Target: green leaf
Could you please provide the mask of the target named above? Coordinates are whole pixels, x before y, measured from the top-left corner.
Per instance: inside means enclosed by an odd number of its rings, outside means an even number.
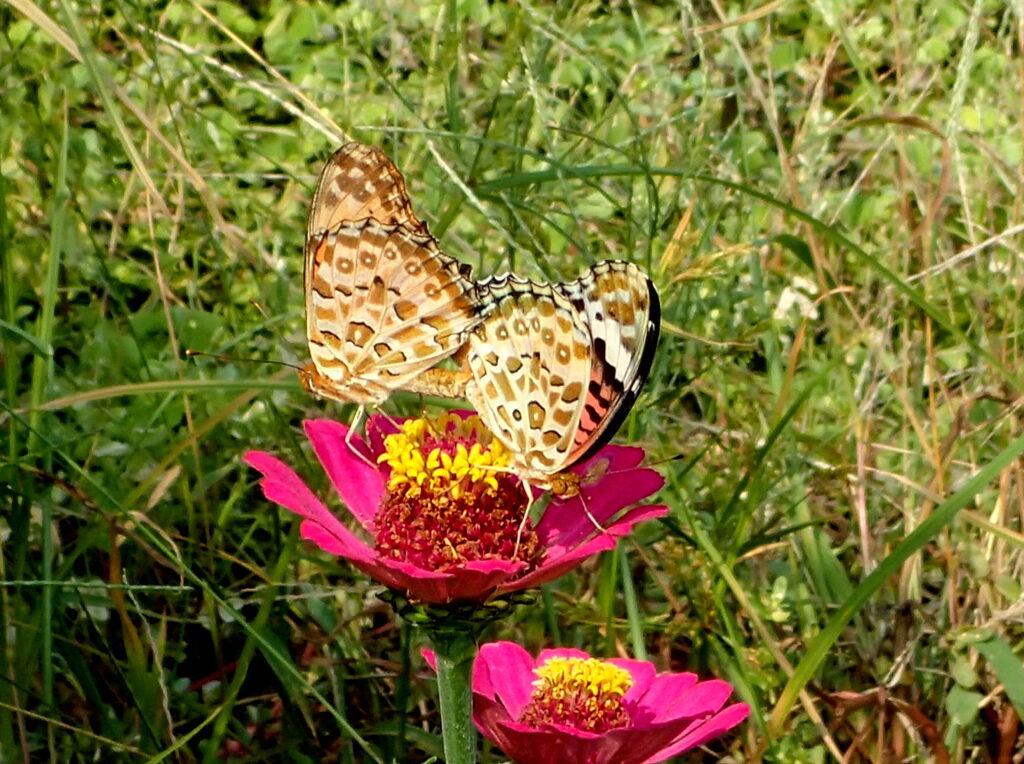
[[[977,494],[1024,452],[1024,434],[1016,439],[937,508],[896,546],[871,574],[864,579],[833,616],[822,631],[810,644],[806,653],[794,671],[773,711],[768,727],[777,734],[800,689],[809,681],[849,622],[879,588],[894,575],[908,558],[923,547],[953,519],[959,510],[976,500]]]
[[[971,724],[976,718],[983,696],[978,692],[966,690],[958,685],[954,685],[947,696],[945,706],[953,721],[961,727]]]
[[[814,269],[813,260],[810,249],[806,243],[802,238],[789,234],[779,234],[769,239],[770,242],[776,243],[788,249],[793,255],[813,273]]]
[[[981,655],[985,657],[995,675],[1003,685],[1007,696],[1013,705],[1019,717],[1024,718],[1024,664],[1019,656],[1015,654],[1003,637],[998,635],[994,635],[987,640],[977,643],[975,647]]]

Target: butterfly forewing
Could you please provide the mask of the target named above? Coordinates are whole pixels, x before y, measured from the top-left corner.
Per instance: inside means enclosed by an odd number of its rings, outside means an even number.
[[[311,248],[315,246],[322,234],[343,222],[372,218],[386,224],[401,224],[419,232],[427,233],[426,226],[413,213],[402,174],[386,155],[377,148],[357,142],[349,142],[336,151],[325,164],[319,176],[307,219],[304,277],[305,288],[308,295],[310,285],[312,258]]]
[[[339,222],[359,220],[369,217],[386,224],[400,224],[418,232],[426,233],[426,227],[413,213],[403,176],[394,164],[379,148],[351,141],[335,152],[325,165],[318,180],[307,222],[307,237],[311,238],[320,232],[334,228]]]
[[[595,266],[577,280],[556,286],[584,316],[591,335],[591,368],[587,394],[569,463],[576,464],[586,460],[610,440],[621,426],[636,400],[649,374],[660,331],[660,302],[653,284],[640,268],[629,262],[606,261]]]
[[[394,390],[410,386],[422,373],[459,349],[478,319],[475,287],[457,262],[440,251],[425,225],[414,216],[401,174],[379,149],[352,142],[333,155],[319,178],[308,221],[305,254],[305,276],[307,331],[312,363],[302,374],[304,385],[316,394],[344,401],[379,404]],[[423,392],[433,392],[429,383],[416,388]]]
[[[491,431],[514,453],[518,468],[529,482],[550,486],[552,477],[588,458],[613,436],[633,405],[650,368],[658,333],[658,299],[652,284],[639,268],[631,264],[611,261],[597,265],[575,281],[548,286],[505,275],[480,283],[482,321],[470,334],[466,362],[475,382],[466,391]]]

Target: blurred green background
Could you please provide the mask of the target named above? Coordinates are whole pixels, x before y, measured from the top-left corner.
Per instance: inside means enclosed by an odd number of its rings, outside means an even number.
[[[307,416],[351,417],[351,410],[305,395],[290,369],[184,355],[184,350],[305,363],[301,248],[307,206],[321,162],[347,138],[380,145],[404,171],[416,209],[448,252],[484,275],[508,269],[535,279],[571,278],[599,258],[631,259],[648,269],[663,295],[663,334],[651,380],[618,440],[642,444],[669,482],[660,497],[672,513],[554,585],[491,634],[538,647],[577,645],[599,655],[644,655],[663,668],[726,677],[754,712],[742,730],[680,761],[994,761],[1023,754],[1024,488],[1021,471],[1022,185],[1024,7],[1020,3],[616,2],[161,3],[8,0],[0,9],[0,330],[3,374],[0,417],[0,761],[423,761],[440,751],[432,680],[419,659],[417,634],[397,623],[365,577],[299,542],[295,520],[264,500],[239,455],[254,447],[279,453],[325,490],[298,424]],[[385,410],[416,414],[420,400],[400,395]]]

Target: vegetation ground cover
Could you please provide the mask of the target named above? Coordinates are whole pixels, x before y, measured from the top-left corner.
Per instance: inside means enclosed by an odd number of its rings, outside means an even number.
[[[673,510],[497,627],[493,637],[651,658],[664,668],[726,677],[754,710],[744,731],[684,760],[781,761],[1008,761],[1022,752],[1024,518],[1021,341],[1024,10],[1009,3],[669,3],[393,2],[379,4],[11,2],[0,8],[0,327],[3,374],[0,545],[0,761],[172,760],[421,761],[439,753],[433,688],[419,658],[416,632],[396,623],[366,578],[300,543],[296,523],[265,502],[239,455],[256,447],[311,465],[298,425],[307,416],[351,417],[351,410],[307,397],[291,369],[184,355],[187,348],[244,359],[304,362],[301,240],[309,197],[321,161],[349,137],[382,146],[406,173],[415,206],[447,251],[485,275],[507,269],[535,279],[567,279],[601,258],[631,259],[647,268],[663,296],[663,334],[651,379],[619,439],[643,445],[669,482],[659,498]],[[424,403],[410,395],[388,404],[392,414],[417,414]]]

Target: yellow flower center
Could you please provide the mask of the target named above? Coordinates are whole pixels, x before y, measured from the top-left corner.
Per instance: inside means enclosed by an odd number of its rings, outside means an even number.
[[[416,498],[426,493],[433,494],[450,491],[452,498],[457,500],[473,484],[483,484],[492,494],[498,491],[498,474],[506,472],[510,461],[508,453],[501,443],[491,435],[477,415],[464,418],[453,414],[445,414],[432,419],[409,419],[404,422],[399,432],[386,436],[384,443],[385,451],[378,458],[378,462],[391,468],[388,491],[402,490],[407,498]]]
[[[592,658],[552,657],[535,669],[534,691],[528,704],[520,717],[519,722],[536,727],[544,723],[556,723],[591,732],[599,733],[630,725],[630,715],[621,700],[634,682],[627,670],[608,662]]]
[[[386,436],[378,461],[390,468],[387,492],[374,521],[375,549],[384,557],[412,563],[429,570],[442,570],[468,562],[491,559],[518,560],[532,565],[544,551],[529,520],[523,521],[529,506],[520,479],[507,468],[511,459],[501,443],[494,439],[478,417],[446,414],[430,419],[411,419],[404,422],[399,432]]]

